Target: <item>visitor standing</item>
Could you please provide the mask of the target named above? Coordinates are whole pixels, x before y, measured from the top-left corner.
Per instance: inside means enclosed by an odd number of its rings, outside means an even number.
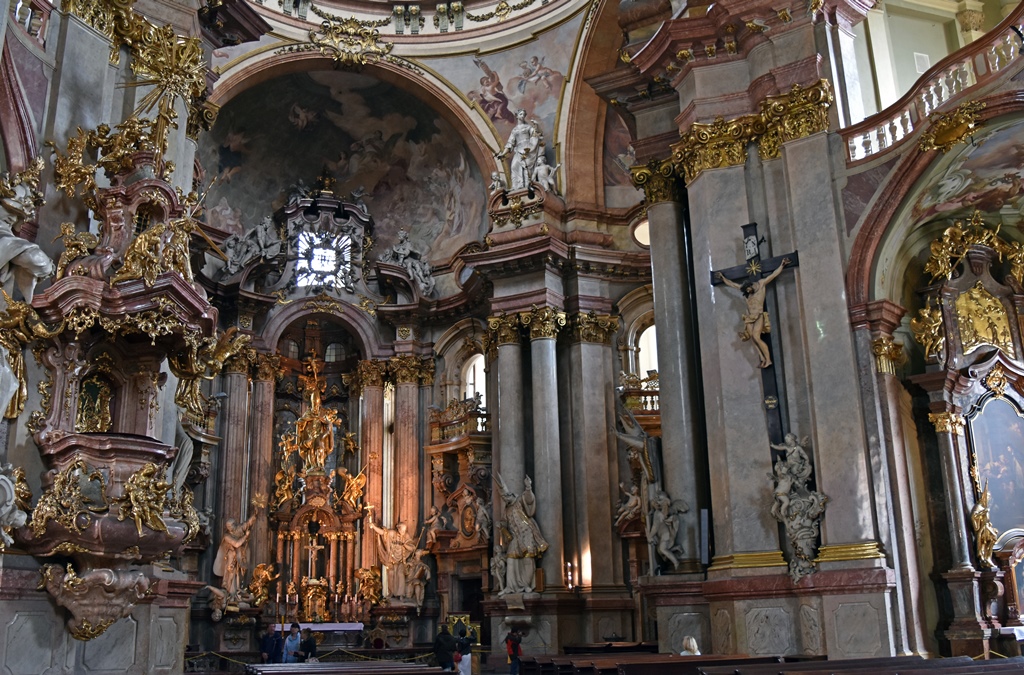
[[[260,638],[260,643],[261,661],[266,664],[277,663],[281,663],[282,656],[283,642],[281,637],[275,629],[274,624],[268,624],[266,631]]]
[[[520,671],[520,661],[522,653],[521,645],[522,637],[522,633],[517,629],[512,629],[506,636],[505,641],[510,667],[510,675],[518,675]]]
[[[443,671],[450,671],[454,670],[454,665],[453,654],[457,647],[455,638],[450,633],[447,624],[442,624],[440,631],[435,640],[433,648],[438,664]]]
[[[306,662],[317,662],[317,643],[310,628],[303,628],[301,635],[302,639],[300,645],[299,650],[302,654],[301,661]]]
[[[457,640],[457,651],[461,656],[461,660],[459,660],[456,667],[460,675],[471,675],[472,669],[472,647],[473,641],[467,636],[465,628],[460,628]]]
[[[296,663],[301,662],[301,638],[299,633],[300,625],[293,622],[290,627],[289,635],[284,639],[284,654],[283,663]]]

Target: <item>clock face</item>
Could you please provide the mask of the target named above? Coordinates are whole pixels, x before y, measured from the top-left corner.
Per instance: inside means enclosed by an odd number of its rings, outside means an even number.
[[[744,238],[744,250],[745,258],[749,260],[760,255],[759,254],[756,236],[749,236]]]

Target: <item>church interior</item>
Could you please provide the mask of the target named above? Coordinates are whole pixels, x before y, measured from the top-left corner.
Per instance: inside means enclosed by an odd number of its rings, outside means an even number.
[[[260,636],[268,625],[312,627],[324,662],[387,656],[427,664],[440,627],[471,631],[473,672],[508,672],[506,635],[521,630],[523,655],[555,654],[583,645],[634,643],[677,656],[690,636],[704,655],[842,660],[910,657],[996,659],[1021,655],[1024,564],[1024,5],[1010,0],[446,0],[422,5],[403,0],[13,0],[0,17],[0,514],[0,670],[10,674],[236,672],[261,659]]]

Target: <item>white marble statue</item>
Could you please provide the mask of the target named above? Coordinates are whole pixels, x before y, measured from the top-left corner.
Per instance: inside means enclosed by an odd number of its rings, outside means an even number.
[[[542,151],[538,156],[532,174],[532,178],[533,182],[538,183],[544,190],[553,194],[557,194],[556,183],[557,170],[561,167],[561,163],[554,166],[548,164],[545,156]]]
[[[430,515],[425,519],[423,524],[426,528],[426,544],[436,543],[438,532],[451,530],[451,521],[448,515],[442,512],[435,506],[431,506]]]
[[[492,521],[490,507],[482,497],[477,497],[475,501],[475,513],[476,517],[475,524],[475,530],[478,534],[480,543],[487,543],[490,539],[492,525]]]
[[[650,504],[651,509],[648,515],[646,532],[648,541],[658,554],[672,565],[673,570],[678,568],[682,551],[681,547],[676,543],[676,539],[679,527],[679,515],[689,510],[688,505],[682,500],[672,500],[666,492],[658,491]]]
[[[619,487],[625,498],[620,504],[616,514],[615,526],[618,527],[624,523],[639,517],[641,512],[642,507],[639,489],[635,484],[628,491],[624,484],[620,482]]]
[[[493,195],[493,194],[505,191],[508,189],[508,185],[504,176],[501,172],[495,171],[491,173],[491,182],[488,187],[489,194]]]
[[[501,152],[494,156],[499,159],[509,157],[511,184],[511,191],[527,189],[533,176],[533,170],[543,149],[544,141],[537,122],[527,123],[526,118],[526,111],[521,109],[516,112],[516,124],[510,133],[508,140]]]
[[[41,193],[36,189],[43,164],[41,158],[37,158],[29,168],[13,176],[7,173],[0,177],[0,284],[7,288],[12,278],[15,286],[19,289],[25,301],[31,303],[37,282],[53,273],[54,263],[39,246],[14,234],[26,223],[33,220],[43,202]]]
[[[815,550],[820,527],[820,519],[828,499],[824,494],[808,489],[808,483],[813,470],[808,455],[803,446],[807,441],[800,442],[795,434],[787,432],[783,444],[771,444],[772,448],[785,453],[775,462],[773,474],[768,475],[774,482],[774,499],[770,512],[773,517],[784,524],[793,553],[788,567],[794,583],[815,571]]]
[[[251,262],[257,259],[269,260],[278,256],[282,252],[283,244],[273,220],[271,216],[265,216],[256,227],[242,234],[233,234],[226,239],[223,244],[224,252],[227,257],[222,273],[223,278],[235,275]]]
[[[506,548],[507,566],[504,593],[523,593],[532,592],[535,588],[536,561],[549,547],[534,518],[536,511],[536,498],[532,490],[532,481],[528,476],[524,477],[524,488],[522,494],[517,496],[505,484],[500,475],[495,474],[504,504],[504,529],[511,535]]]
[[[425,596],[426,583],[432,578],[429,568],[423,561],[422,557],[429,552],[423,549],[418,549],[406,561],[404,570],[409,598],[413,601],[418,610],[422,609]]]
[[[499,542],[495,542],[494,551],[490,561],[490,568],[493,590],[500,596],[505,595],[505,583],[507,571],[507,559],[504,549]]]
[[[404,268],[422,296],[429,297],[433,295],[436,282],[434,278],[431,264],[422,258],[422,254],[414,249],[409,239],[409,234],[404,228],[398,231],[398,241],[378,258],[380,262],[398,265]]]
[[[22,508],[18,497],[17,478],[14,467],[10,464],[0,465],[0,551],[14,544],[10,531],[24,526],[27,521],[27,514]]]

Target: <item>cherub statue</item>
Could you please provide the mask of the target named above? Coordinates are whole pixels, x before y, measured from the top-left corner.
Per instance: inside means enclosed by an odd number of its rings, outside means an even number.
[[[52,243],[61,238],[63,242],[65,249],[61,254],[56,267],[56,279],[63,277],[68,266],[73,261],[86,256],[99,245],[99,238],[95,234],[88,232],[77,232],[74,223],[66,222],[60,225],[60,234],[54,238]],[[83,269],[79,268],[78,273],[86,273]]]
[[[280,574],[274,574],[272,565],[265,563],[261,563],[254,568],[253,572],[252,579],[249,585],[249,591],[253,597],[252,606],[257,607],[261,606],[268,600],[268,587],[271,582],[279,578]]]
[[[634,484],[628,491],[623,483],[619,483],[620,491],[625,495],[625,499],[620,505],[616,514],[615,526],[618,527],[624,523],[639,517],[641,512],[642,506],[638,487]]]
[[[561,164],[557,164],[553,167],[549,165],[543,152],[538,155],[532,174],[532,178],[533,182],[538,183],[544,190],[553,194],[557,194],[556,183],[557,170],[560,168]]]
[[[355,576],[359,580],[360,584],[358,595],[363,601],[373,605],[378,605],[382,600],[382,583],[379,568],[360,568],[355,571]]]
[[[508,190],[508,185],[503,173],[494,170],[491,174],[491,182],[488,188],[490,195],[501,192]]]
[[[222,589],[208,584],[205,588],[210,591],[210,596],[208,600],[208,605],[211,610],[211,619],[215,622],[219,622],[222,618],[227,605],[227,593]]]
[[[436,543],[438,532],[451,529],[448,516],[437,508],[437,506],[431,506],[430,515],[424,520],[423,524],[426,529],[426,544]]]

